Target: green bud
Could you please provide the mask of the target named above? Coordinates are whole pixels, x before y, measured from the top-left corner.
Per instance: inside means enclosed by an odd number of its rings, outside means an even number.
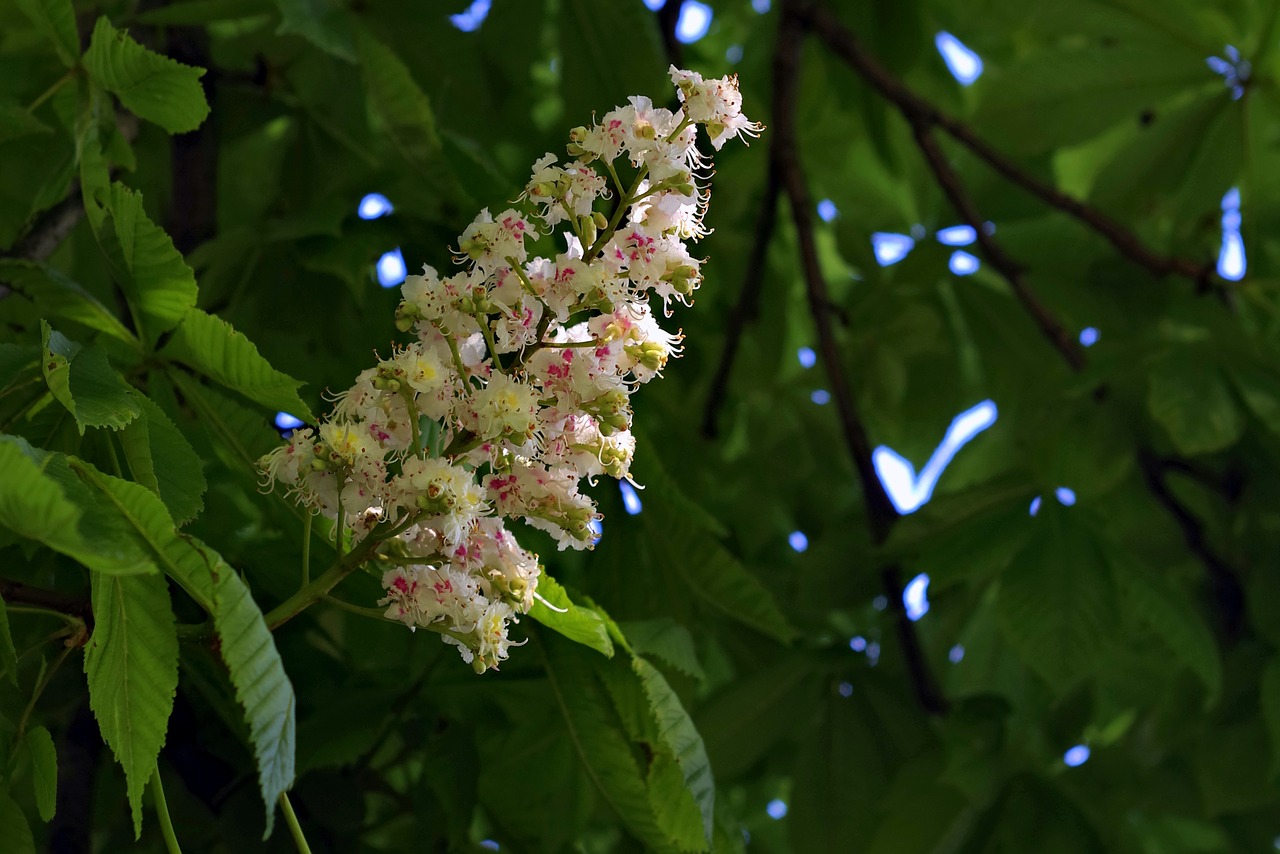
[[[586,247],[590,247],[595,243],[597,235],[597,228],[593,217],[589,216],[584,216],[579,218],[579,225],[582,236],[582,241]]]
[[[597,228],[602,230],[608,227],[608,218],[601,212],[597,211],[593,211],[591,217]]]

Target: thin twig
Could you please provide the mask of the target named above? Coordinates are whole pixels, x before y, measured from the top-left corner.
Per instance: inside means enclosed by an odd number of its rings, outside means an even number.
[[[1024,280],[1022,267],[1007,254],[999,243],[984,227],[984,222],[956,173],[925,124],[908,114],[916,143],[943,191],[964,222],[974,229],[979,245],[991,266],[1005,278],[1015,296],[1031,316],[1043,335],[1059,352],[1073,370],[1082,370],[1086,363],[1082,346],[1052,311],[1039,300]]]
[[[784,0],[774,64],[774,126],[771,154],[779,169],[782,186],[787,195],[798,239],[810,310],[818,333],[820,355],[827,373],[846,446],[859,475],[872,541],[882,545],[899,516],[874,470],[871,446],[843,368],[829,307],[830,301],[821,271],[813,231],[812,206],[795,139],[798,69],[804,32],[801,21],[793,13],[791,0]],[[898,634],[912,688],[922,708],[930,714],[945,715],[949,705],[927,663],[921,644],[902,602],[901,569],[894,564],[881,568],[881,582],[894,607]]]
[[[1203,523],[1182,504],[1165,483],[1164,472],[1171,466],[1146,449],[1138,449],[1138,460],[1144,480],[1149,490],[1157,500],[1174,518],[1182,532],[1187,548],[1206,568],[1215,606],[1225,638],[1230,641],[1238,639],[1243,626],[1245,607],[1243,590],[1234,569],[1216,554],[1208,543]]]
[[[964,123],[943,113],[938,107],[919,96],[895,77],[867,52],[851,31],[834,15],[816,4],[807,2],[799,5],[795,13],[807,23],[814,34],[847,63],[870,85],[898,108],[913,126],[941,128],[1005,178],[1055,208],[1068,214],[1108,241],[1122,254],[1158,278],[1173,274],[1194,282],[1199,292],[1224,289],[1224,284],[1215,278],[1213,262],[1197,263],[1187,259],[1160,254],[1145,244],[1135,233],[1095,208],[1062,192],[1019,167],[1006,156],[986,142]]]

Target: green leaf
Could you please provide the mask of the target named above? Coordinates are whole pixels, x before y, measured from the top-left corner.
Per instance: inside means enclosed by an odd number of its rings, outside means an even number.
[[[1161,360],[1150,374],[1147,404],[1152,417],[1162,425],[1182,454],[1194,455],[1221,450],[1235,443],[1243,432],[1244,424],[1225,378],[1219,369],[1204,357],[1197,358],[1190,354],[1178,354]]]
[[[702,738],[676,695],[663,675],[643,658],[636,656],[632,663],[633,669],[642,682],[651,710],[657,721],[660,740],[677,762],[685,785],[697,805],[702,817],[702,829],[707,843],[711,838],[714,819],[715,785],[710,765]]]
[[[106,17],[100,17],[95,27],[84,60],[85,67],[92,81],[118,96],[122,104],[140,117],[159,125],[170,133],[182,133],[196,129],[210,112],[200,81],[206,70],[188,66],[153,52],[134,41],[126,32],[114,29]]]
[[[1114,596],[1105,571],[1102,554],[1088,533],[1073,517],[1074,511],[1045,500],[1037,516],[1028,520],[1035,532],[1001,578],[997,610],[1001,628],[1025,662],[1051,685],[1056,693],[1063,693],[1092,670],[1115,621]]]
[[[57,758],[56,749],[51,735],[44,726],[32,726],[27,732],[23,744],[29,754],[31,760],[34,794],[38,810],[42,820],[48,823],[55,813],[57,790]]]
[[[96,627],[86,647],[84,667],[88,682],[90,703],[103,737],[124,769],[136,838],[140,837],[142,822],[142,796],[155,767],[164,740],[177,686],[178,648],[175,623],[165,580],[158,576],[110,576],[96,573],[91,576],[92,601]]]
[[[259,772],[259,784],[267,810],[267,836],[272,831],[276,799],[293,783],[296,743],[296,703],[293,689],[262,614],[239,575],[215,552],[195,538],[178,533],[161,500],[143,486],[106,475],[81,463],[84,473],[116,507],[155,556],[158,565],[212,615],[220,652],[245,715]]]
[[[282,18],[278,33],[299,35],[325,52],[349,62],[356,61],[356,51],[352,35],[353,25],[350,15],[338,0],[274,0]]]
[[[66,457],[37,450],[18,437],[0,435],[0,470],[5,474],[0,480],[0,525],[69,556],[97,572],[120,574],[155,572],[156,568],[121,527],[117,516],[91,493],[69,466]]]
[[[293,688],[261,611],[237,573],[219,559],[214,563],[215,583],[215,628],[221,643],[220,651],[236,690],[236,697],[244,709],[258,770],[259,786],[266,810],[265,838],[271,834],[278,796],[292,785],[295,772],[296,737],[296,702]]]
[[[537,593],[545,602],[537,600],[529,613],[532,618],[564,636],[610,657],[614,654],[614,648],[604,621],[598,613],[590,607],[575,605],[561,586],[544,571],[538,581]]]
[[[0,259],[0,281],[32,301],[43,315],[72,321],[107,334],[136,348],[138,344],[136,337],[128,331],[112,311],[77,283],[58,270],[43,264],[15,259]]]
[[[1173,587],[1167,579],[1134,562],[1112,552],[1113,575],[1117,588],[1127,600],[1125,610],[1136,615],[1157,634],[1173,654],[1191,669],[1203,682],[1207,692],[1206,707],[1212,704],[1220,692],[1222,683],[1222,667],[1219,651],[1211,633],[1187,596]]]
[[[203,496],[206,486],[202,460],[176,426],[158,406],[145,396],[137,395],[136,399],[143,416],[130,423],[119,435],[130,471],[137,482],[145,486],[161,498],[177,525],[181,526],[192,520],[203,508]]]
[[[39,31],[52,42],[60,58],[68,68],[74,67],[80,56],[80,42],[76,27],[75,14],[71,0],[17,0],[17,5],[22,11],[36,26]]]
[[[28,823],[20,808],[6,792],[0,792],[0,850],[10,854],[36,854],[35,842]]]
[[[255,345],[221,318],[193,309],[177,329],[162,354],[192,367],[223,385],[272,410],[289,412],[310,423],[315,420],[308,407],[296,393],[302,384],[272,367],[259,353]]]
[[[87,427],[107,427],[118,431],[142,414],[133,390],[110,365],[104,351],[93,345],[85,347],[71,341],[41,321],[43,348],[42,368],[51,392],[72,414],[82,435]]]
[[[431,104],[402,61],[388,48],[371,35],[361,32],[358,42],[359,56],[371,112],[384,128],[391,141],[405,160],[423,174],[432,174],[439,159],[441,145]]]
[[[105,218],[97,236],[110,264],[112,274],[125,291],[140,337],[150,345],[162,333],[174,328],[196,304],[197,287],[194,275],[166,233],[149,219],[143,210],[142,195],[117,182],[111,185],[106,200],[110,223]]]
[[[687,629],[669,618],[655,620],[622,622],[619,626],[635,653],[660,658],[672,667],[700,681],[705,680],[706,675],[697,657],[692,637]]]
[[[7,610],[3,598],[0,598],[0,666],[13,686],[18,688],[17,675],[17,656],[9,625]]]
[[[658,826],[676,843],[676,847],[685,852],[703,852],[709,849],[708,840],[704,839],[703,819],[685,784],[679,764],[667,752],[656,753],[649,765],[646,783],[648,787],[650,801]]]
[[[0,100],[0,144],[26,136],[36,134],[50,133],[51,129],[45,124],[33,116],[21,105],[15,102],[7,100]]]
[[[1280,773],[1280,658],[1273,658],[1264,669],[1260,683],[1260,708],[1270,737],[1272,758],[1271,773],[1273,777]]]
[[[609,714],[608,701],[584,654],[577,647],[548,635],[542,635],[548,679],[579,758],[595,786],[633,835],[652,850],[668,850],[670,846],[657,825],[649,799],[647,787],[627,738]]]
[[[1268,366],[1251,364],[1249,365],[1232,365],[1231,378],[1248,409],[1270,430],[1274,433],[1280,434],[1280,379]]]
[[[797,634],[774,600],[772,593],[733,556],[712,537],[684,517],[656,503],[644,515],[647,531],[658,552],[698,596],[733,619],[784,643],[790,642]]]

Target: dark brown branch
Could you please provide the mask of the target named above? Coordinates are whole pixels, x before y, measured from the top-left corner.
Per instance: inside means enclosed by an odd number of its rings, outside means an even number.
[[[731,372],[747,324],[752,323],[758,318],[760,298],[766,273],[768,250],[773,238],[777,217],[777,205],[781,187],[777,162],[771,151],[763,196],[741,289],[736,304],[730,312],[726,323],[724,349],[712,379],[704,414],[702,433],[707,438],[715,438],[718,433],[717,416],[727,394]]]
[[[1194,282],[1199,292],[1222,288],[1223,284],[1213,276],[1213,262],[1201,264],[1186,259],[1162,255],[1148,247],[1136,234],[1095,208],[1065,194],[1017,166],[1010,159],[987,143],[962,122],[941,112],[936,106],[917,95],[896,78],[865,50],[853,33],[828,11],[815,4],[801,3],[797,13],[829,48],[843,59],[870,85],[900,110],[912,125],[925,128],[940,127],[1005,178],[1055,208],[1065,212],[1108,241],[1122,254],[1157,277],[1173,274]]]
[[[1083,349],[1077,340],[1047,306],[1041,303],[1024,280],[1022,266],[1012,259],[984,227],[984,222],[957,175],[926,125],[911,114],[905,114],[911,123],[916,143],[943,191],[964,222],[974,229],[979,244],[990,265],[1005,278],[1016,297],[1033,319],[1042,334],[1059,352],[1073,370],[1079,371],[1086,365]]]
[[[667,0],[657,12],[657,18],[666,56],[670,62],[678,67],[683,67],[682,54],[682,46],[676,36],[676,30],[683,6],[684,0]]]
[[[1170,468],[1168,462],[1141,448],[1138,453],[1138,461],[1147,487],[1160,504],[1173,516],[1182,532],[1187,548],[1206,567],[1213,599],[1225,639],[1231,641],[1238,639],[1242,630],[1245,607],[1243,590],[1233,568],[1214,552],[1207,541],[1203,523],[1182,504],[1165,483],[1164,472]]]
[[[846,447],[858,473],[873,544],[882,545],[899,516],[874,470],[871,445],[844,370],[829,307],[831,302],[821,270],[813,230],[813,207],[800,159],[795,134],[799,63],[804,34],[802,23],[793,13],[791,0],[784,0],[774,64],[773,95],[774,123],[771,156],[787,196],[798,240],[809,305],[818,336],[819,350],[828,378]],[[949,706],[926,662],[919,640],[902,604],[901,569],[894,564],[881,568],[882,585],[895,610],[898,633],[912,687],[923,709],[930,714],[944,714]]]
[[[93,617],[90,600],[55,591],[31,586],[12,580],[0,579],[0,597],[8,604],[24,604],[69,615],[81,619],[87,626],[92,627]]]

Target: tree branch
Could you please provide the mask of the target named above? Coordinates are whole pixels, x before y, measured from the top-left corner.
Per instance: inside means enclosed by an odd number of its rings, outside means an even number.
[[[914,127],[940,127],[1005,178],[1049,205],[1068,214],[1108,241],[1122,254],[1158,278],[1173,274],[1193,281],[1199,293],[1226,288],[1215,276],[1213,262],[1200,264],[1186,259],[1162,255],[1149,247],[1134,233],[1098,210],[1060,191],[1015,165],[1009,158],[984,141],[964,123],[941,112],[936,106],[917,95],[896,78],[865,50],[853,33],[828,11],[813,3],[804,2],[795,12],[829,48],[843,59],[872,87],[896,106]]]
[[[972,200],[968,196],[957,174],[924,123],[909,114],[904,114],[911,123],[916,143],[943,191],[964,222],[976,231],[978,243],[991,266],[1005,278],[1016,297],[1031,316],[1043,335],[1059,352],[1071,368],[1076,371],[1082,370],[1086,362],[1083,349],[1077,340],[1047,306],[1040,302],[1023,278],[1023,268],[1006,253],[996,239],[984,229],[984,222]]]
[[[1146,449],[1138,449],[1138,460],[1146,485],[1154,497],[1174,518],[1182,532],[1187,548],[1207,569],[1211,591],[1225,638],[1230,641],[1238,639],[1242,629],[1245,609],[1244,592],[1233,568],[1218,556],[1208,544],[1203,523],[1182,504],[1168,487],[1164,479],[1164,471],[1174,467]]]
[[[747,324],[752,323],[758,318],[760,297],[766,273],[768,250],[773,238],[777,217],[777,207],[781,186],[775,148],[771,146],[763,197],[739,297],[727,319],[724,348],[712,379],[704,414],[702,430],[704,436],[710,440],[718,435],[717,416],[727,394],[731,371]]]
[[[795,14],[792,0],[784,0],[775,55],[773,89],[773,115],[775,123],[770,154],[789,200],[792,217],[797,234],[810,309],[818,335],[820,352],[832,392],[846,446],[858,473],[873,544],[882,545],[899,516],[875,472],[871,446],[843,368],[829,309],[830,301],[820,267],[813,229],[812,206],[795,139],[798,69],[804,33],[802,22]],[[902,603],[901,569],[893,564],[881,568],[882,585],[895,611],[898,632],[911,684],[920,704],[929,714],[944,714],[949,706],[929,668],[918,638]]]

